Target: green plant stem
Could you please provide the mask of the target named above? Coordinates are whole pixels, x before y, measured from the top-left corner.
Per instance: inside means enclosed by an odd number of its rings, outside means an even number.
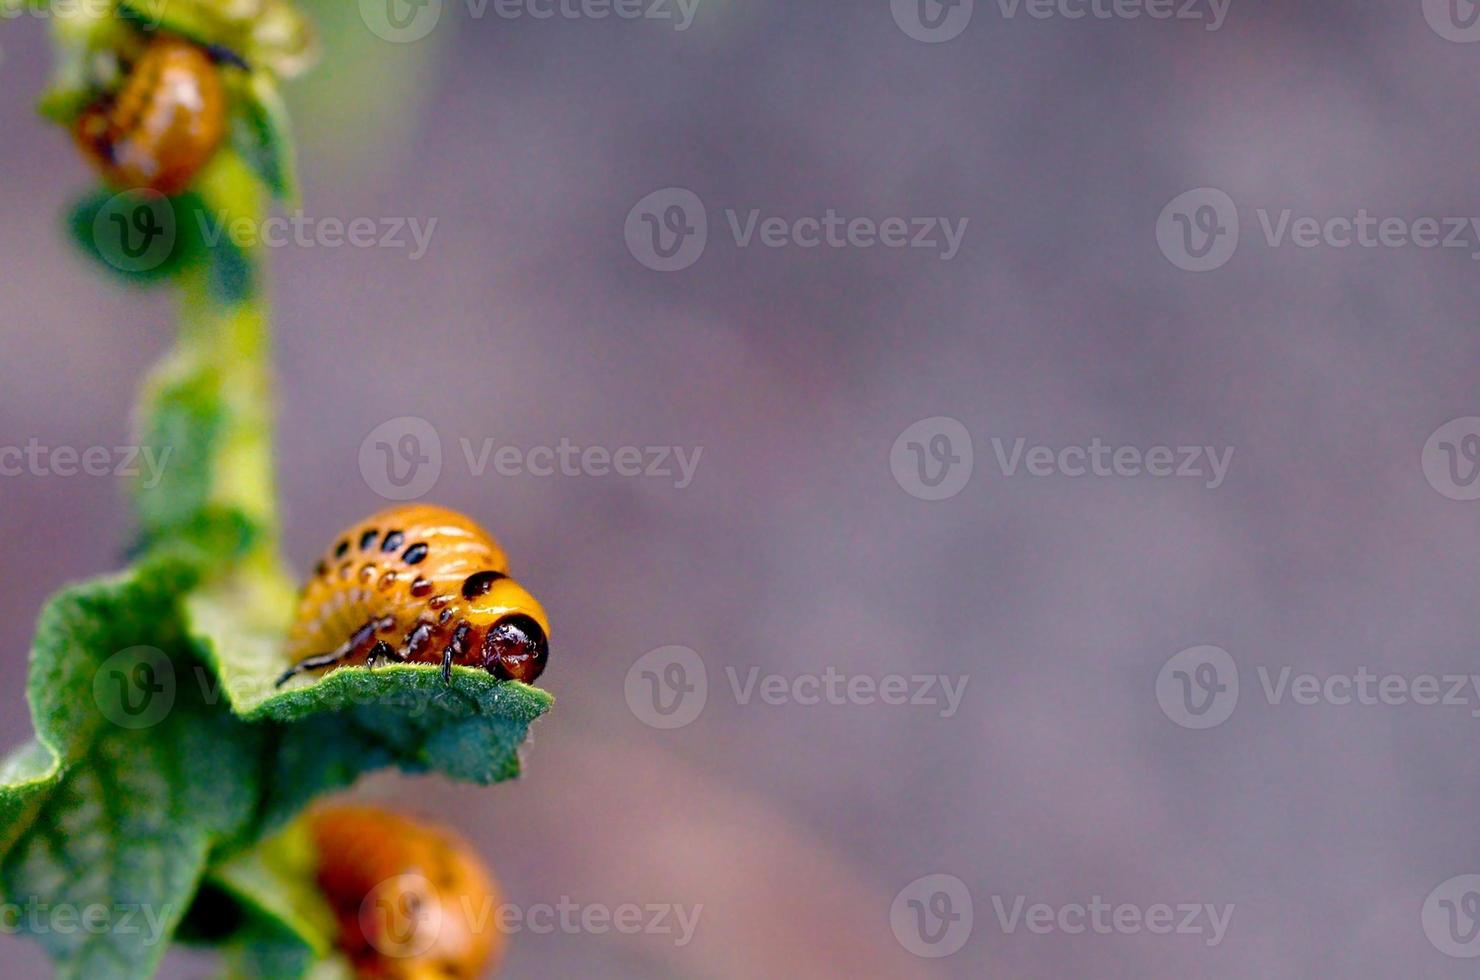
[[[269,322],[260,247],[240,252],[246,263],[246,286],[238,292],[221,289],[221,268],[202,263],[180,273],[179,343],[154,372],[144,394],[140,414],[151,428],[141,434],[141,443],[172,456],[156,486],[136,485],[135,498],[147,546],[185,541],[200,544],[222,535],[235,535],[241,560],[274,565],[277,559],[278,522],[275,505],[272,433]],[[269,203],[251,172],[232,154],[224,152],[200,180],[200,200],[209,213],[181,215],[179,220],[206,220],[226,228],[241,218],[260,224]]]

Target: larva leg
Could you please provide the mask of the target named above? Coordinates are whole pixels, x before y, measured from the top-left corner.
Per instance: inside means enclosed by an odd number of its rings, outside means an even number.
[[[336,652],[308,657],[300,661],[284,673],[276,682],[276,687],[281,687],[298,674],[330,667],[341,662],[347,658],[352,648],[346,645]]]
[[[458,626],[450,642],[442,651],[441,674],[444,684],[451,684],[453,660],[463,655],[465,642],[469,632],[469,625],[464,621]]]
[[[348,659],[373,637],[376,624],[372,621],[354,632],[348,640],[333,652],[308,657],[300,661],[283,674],[276,683],[279,688],[299,673],[331,667]]]
[[[372,670],[380,664],[382,660],[399,663],[405,662],[405,658],[400,655],[394,648],[384,641],[378,641],[368,654],[366,662],[366,667]]]

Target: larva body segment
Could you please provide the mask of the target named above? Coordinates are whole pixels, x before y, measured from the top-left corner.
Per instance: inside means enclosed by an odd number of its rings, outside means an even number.
[[[375,666],[384,661],[439,664],[448,680],[454,665],[482,668],[501,678],[533,682],[543,670],[548,654],[548,621],[541,605],[509,575],[505,553],[487,532],[461,513],[432,505],[408,504],[385,510],[343,532],[327,550],[302,592],[287,647],[294,664],[279,684],[302,672],[351,665]]]
[[[496,925],[500,896],[495,882],[471,847],[452,833],[370,806],[336,805],[313,810],[307,823],[318,857],[316,882],[339,922],[338,946],[353,963],[357,976],[385,980],[474,980],[500,959],[507,941]]]
[[[182,194],[219,147],[226,132],[226,93],[211,55],[201,47],[169,34],[155,35],[128,71],[120,89],[83,110],[74,126],[75,141],[109,184],[119,189],[149,189],[165,195]]]

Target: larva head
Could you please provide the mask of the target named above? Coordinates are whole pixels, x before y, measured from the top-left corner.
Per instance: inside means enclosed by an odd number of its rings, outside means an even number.
[[[483,571],[470,576],[462,584],[462,598],[467,602],[466,615],[481,637],[481,662],[483,667],[497,677],[531,683],[543,673],[548,657],[548,620],[542,606],[522,585],[502,573],[494,571]]]

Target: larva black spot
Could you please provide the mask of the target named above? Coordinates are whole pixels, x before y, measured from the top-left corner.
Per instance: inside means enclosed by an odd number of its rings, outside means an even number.
[[[315,574],[320,577],[326,576],[329,571],[329,566],[324,560],[317,563],[315,570]]]
[[[389,531],[386,535],[381,549],[383,552],[390,553],[399,549],[404,542],[405,536],[403,532],[399,531]]]
[[[443,609],[439,617],[439,625],[446,625],[452,618],[454,614],[453,608],[450,607]]]
[[[351,544],[347,538],[339,542],[335,550],[335,557],[340,558],[344,557],[347,553]]]
[[[429,551],[428,545],[424,543],[417,543],[408,548],[402,557],[404,562],[409,565],[415,565],[419,564],[426,559]]]
[[[373,528],[364,532],[361,537],[359,543],[360,550],[367,550],[372,547],[379,536],[379,532]]]
[[[423,598],[430,594],[433,589],[433,583],[425,578],[418,577],[413,583],[410,590],[413,597],[419,598]]]
[[[464,582],[462,588],[463,597],[470,600],[487,594],[492,588],[495,582],[506,577],[503,573],[490,570],[476,573],[468,577]]]

